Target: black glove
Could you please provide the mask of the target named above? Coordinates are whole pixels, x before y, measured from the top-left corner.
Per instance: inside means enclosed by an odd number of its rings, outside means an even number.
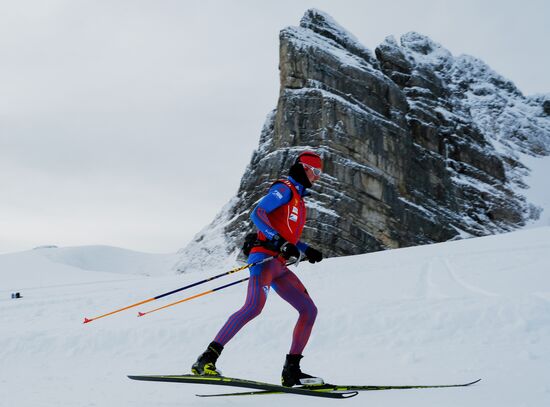
[[[292,257],[299,258],[300,256],[300,252],[298,248],[293,244],[289,242],[285,242],[281,247],[280,249],[280,253],[283,258],[287,260],[291,258]]]
[[[242,250],[245,256],[249,256],[250,253],[252,249],[258,245],[257,233],[250,233],[245,236],[244,244],[243,242]]]
[[[266,247],[275,251],[280,251],[282,246],[287,242],[283,237],[278,234],[275,234],[272,238],[272,239],[266,242]]]
[[[313,264],[314,263],[319,262],[323,259],[323,255],[322,252],[310,247],[308,247],[305,252],[308,261]]]

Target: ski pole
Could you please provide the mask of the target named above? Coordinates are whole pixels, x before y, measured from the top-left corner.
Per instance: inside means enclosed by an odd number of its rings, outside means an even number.
[[[144,316],[151,313],[173,306],[193,299],[201,297],[219,290],[238,284],[245,281],[249,280],[249,277],[247,277],[242,279],[222,286],[200,293],[183,299],[149,311],[145,312],[138,312],[138,317]]]
[[[209,290],[177,301],[151,310],[146,312],[138,312],[138,317],[144,316],[151,313],[173,306],[193,299],[198,298],[203,296],[220,290],[240,283],[249,280],[249,277],[243,279]],[[286,266],[299,264],[299,259],[297,259],[286,263]],[[265,258],[262,262],[269,260],[273,258]]]
[[[96,317],[90,318],[85,317],[83,323],[85,324],[120,312],[134,307],[148,303],[173,294],[202,284],[224,276],[232,274],[254,266],[262,264],[274,259],[277,256],[271,256],[266,258],[231,270],[197,282],[156,296],[127,306],[107,313]]]

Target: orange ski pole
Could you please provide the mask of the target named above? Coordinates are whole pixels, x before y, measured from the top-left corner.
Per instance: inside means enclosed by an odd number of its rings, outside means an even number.
[[[249,280],[249,277],[242,279],[222,286],[203,292],[183,299],[149,311],[145,312],[138,312],[139,317],[170,307],[184,302],[210,294],[214,292],[240,283]]]
[[[227,275],[229,275],[257,265],[265,263],[275,258],[275,256],[271,256],[266,258],[231,270],[200,281],[153,297],[124,307],[92,318],[84,318],[84,324],[121,312],[134,307],[148,303],[173,294],[199,285]]]
[[[197,298],[207,295],[220,290],[240,283],[249,280],[249,277],[243,279],[209,290],[183,299],[160,307],[151,310],[146,312],[138,312],[138,317],[144,316],[151,313],[188,301]],[[270,260],[274,257],[269,258],[269,257],[255,264],[259,264]],[[285,263],[288,265],[296,264],[299,262],[296,260]]]

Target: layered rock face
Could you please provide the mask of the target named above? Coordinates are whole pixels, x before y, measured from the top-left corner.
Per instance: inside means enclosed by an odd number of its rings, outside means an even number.
[[[322,154],[325,163],[324,174],[307,199],[308,219],[302,238],[330,256],[348,255],[509,231],[522,226],[538,212],[522,196],[523,178],[529,171],[521,162],[521,154],[546,155],[550,153],[550,121],[547,96],[525,98],[513,84],[493,71],[481,61],[469,56],[456,57],[427,37],[414,33],[405,34],[399,43],[391,36],[372,53],[329,16],[317,10],[308,10],[298,27],[289,27],[280,32],[280,94],[276,109],[269,115],[261,134],[259,145],[243,177],[237,194],[213,221],[183,250],[177,268],[181,271],[203,264],[206,257],[215,265],[222,259],[234,261],[243,236],[254,229],[249,219],[250,211],[274,181],[284,175],[300,151],[310,149]]]

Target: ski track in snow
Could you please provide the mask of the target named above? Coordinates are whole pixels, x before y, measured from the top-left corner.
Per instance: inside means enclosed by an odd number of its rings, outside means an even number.
[[[495,236],[327,260],[318,265],[301,264],[296,270],[320,310],[302,365],[304,371],[322,375],[328,382],[379,385],[458,383],[483,378],[481,382],[470,388],[366,392],[344,402],[350,405],[417,406],[540,406],[550,404],[550,274],[550,228],[544,227]],[[193,394],[223,392],[229,388],[179,384],[134,382],[127,379],[126,374],[184,374],[229,315],[242,305],[246,288],[243,284],[137,319],[138,313],[244,277],[242,273],[83,325],[81,320],[169,291],[206,277],[197,273],[178,275],[129,275],[133,262],[120,274],[79,270],[72,259],[32,251],[0,256],[0,362],[0,406],[195,406],[216,405],[315,406],[336,402],[293,395],[207,399],[198,399]],[[277,383],[298,314],[272,291],[262,314],[243,329],[227,346],[218,364],[227,375]],[[24,298],[11,301],[9,292],[20,291]],[[159,264],[166,265],[165,259],[158,258]]]

